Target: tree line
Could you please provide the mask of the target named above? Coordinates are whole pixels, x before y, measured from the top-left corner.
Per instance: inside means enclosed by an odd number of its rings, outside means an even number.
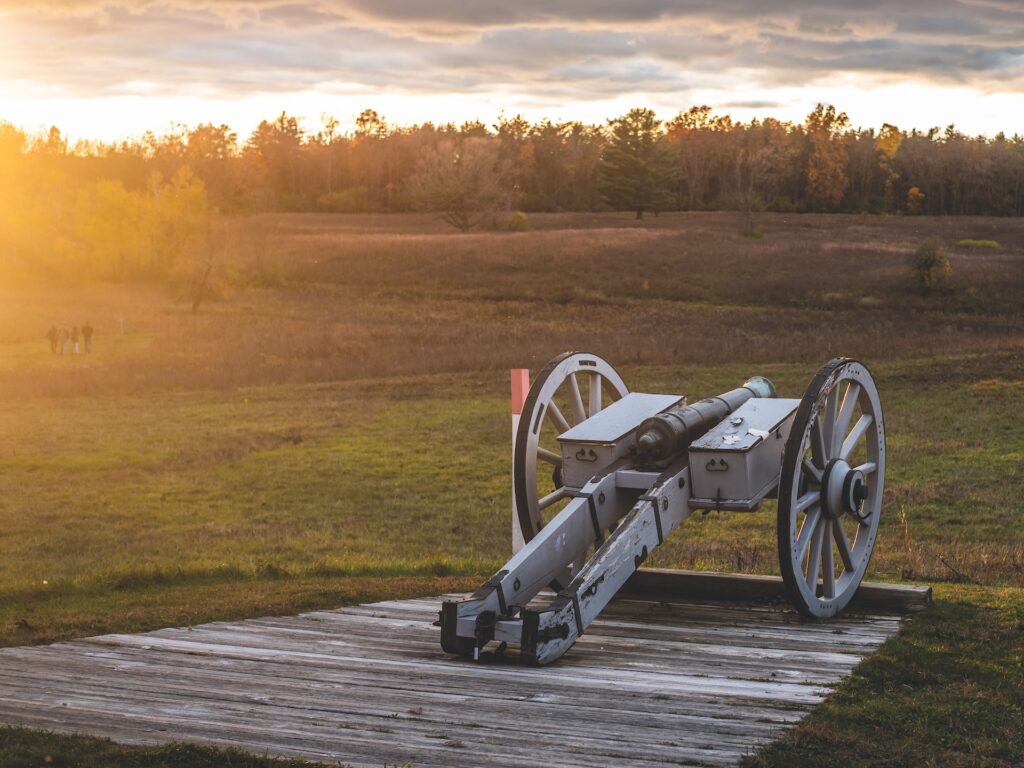
[[[76,182],[102,178],[119,181],[128,188],[143,189],[155,173],[168,180],[186,166],[203,183],[213,205],[225,212],[272,211],[397,212],[429,208],[423,187],[447,165],[472,164],[457,175],[463,184],[479,183],[478,174],[495,176],[494,192],[513,209],[528,211],[591,211],[612,208],[633,209],[637,200],[652,210],[700,210],[762,208],[770,210],[964,215],[1024,215],[1024,136],[972,137],[950,127],[906,132],[886,123],[880,130],[852,128],[846,114],[820,104],[800,124],[768,119],[741,122],[696,105],[663,123],[650,110],[636,109],[603,125],[502,118],[493,127],[482,124],[392,126],[371,109],[359,114],[353,132],[341,133],[338,120],[325,116],[316,131],[306,131],[297,118],[284,114],[263,122],[243,141],[228,126],[207,124],[110,144],[83,142],[69,149],[56,128],[45,136],[29,136],[0,123],[0,156],[7,166],[12,154],[30,162],[45,158],[49,172]]]
[[[189,274],[206,270],[208,218],[215,213],[236,214],[270,211],[370,212],[436,211],[460,230],[508,221],[508,212],[628,210],[638,215],[677,210],[882,213],[914,215],[1024,215],[1024,136],[968,136],[954,128],[906,131],[887,124],[878,130],[853,128],[846,114],[820,104],[800,124],[768,119],[741,122],[698,105],[662,122],[650,109],[636,109],[603,125],[502,118],[495,124],[393,126],[371,109],[360,114],[352,131],[343,132],[337,120],[326,116],[315,130],[306,130],[298,118],[285,114],[263,122],[244,140],[225,125],[205,124],[113,143],[80,142],[71,147],[59,129],[32,136],[0,121],[0,258],[10,264],[29,254],[64,265],[78,261],[116,277],[179,271],[186,252]]]

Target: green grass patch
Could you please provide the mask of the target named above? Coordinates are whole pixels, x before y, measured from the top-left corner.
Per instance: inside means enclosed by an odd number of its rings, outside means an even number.
[[[21,645],[110,632],[128,632],[471,589],[504,563],[510,548],[510,456],[506,373],[502,371],[312,384],[291,383],[229,391],[26,399],[0,419],[0,645]],[[888,581],[913,580],[938,584],[939,601],[853,676],[827,705],[780,745],[756,758],[766,765],[813,765],[828,752],[844,764],[949,765],[1011,765],[1021,704],[1010,684],[1019,686],[1021,588],[1024,584],[1024,523],[1019,512],[1024,490],[1023,360],[1016,349],[999,352],[963,353],[872,365],[883,396],[888,440],[885,514],[869,578]],[[694,515],[652,555],[656,566],[777,573],[774,509],[768,504],[759,513]],[[773,377],[783,395],[799,397],[817,366],[772,363],[760,365],[629,365],[620,369],[633,390],[684,393],[693,400],[732,388],[756,372]],[[80,756],[96,749],[115,767],[185,755],[177,764],[204,765],[201,752],[139,751],[9,730],[3,754],[9,765],[32,764],[37,747],[70,765],[97,766]]]
[[[957,248],[976,250],[996,250],[1002,247],[998,241],[987,239],[962,239],[957,242]]]
[[[227,576],[133,585],[129,588],[85,591],[59,590],[52,593],[9,595],[0,600],[0,646],[37,644],[70,638],[111,633],[138,632],[169,626],[191,626],[212,621],[238,619],[270,615],[289,615],[301,612],[389,599],[398,599],[472,589],[479,585],[483,573],[469,576],[261,576],[247,577]]]
[[[235,749],[221,749],[195,745],[173,744],[151,747],[127,747],[102,738],[62,735],[49,732],[0,726],[0,768],[309,768],[322,764],[294,759],[277,759],[254,755]]]
[[[275,610],[285,614],[305,584],[316,598],[303,605],[330,605],[329,583],[430,583],[431,579],[481,580],[502,565],[510,549],[509,439],[504,375],[467,374],[158,396],[81,397],[61,402],[27,401],[0,422],[0,643],[17,644],[95,632],[145,628]],[[1014,353],[951,357],[875,366],[884,401],[889,449],[885,515],[870,577],[883,580],[968,581],[1024,585],[1024,525],[1017,511],[1024,492],[1024,426],[1018,416],[1024,404],[1024,362]],[[760,512],[694,515],[652,555],[654,566],[777,573],[774,508],[768,503]],[[626,367],[623,374],[634,390],[680,392],[694,399],[731,388],[755,372],[772,376],[785,395],[799,396],[813,372],[805,365]],[[195,610],[188,593],[202,588],[216,609]],[[277,598],[252,603],[255,585]]]
[[[918,766],[1015,768],[1024,762],[1024,590],[949,586],[937,587],[935,605],[917,616],[896,636],[860,664],[825,703],[815,709],[798,727],[743,764],[748,768],[809,768],[834,764],[855,768],[874,766]]]

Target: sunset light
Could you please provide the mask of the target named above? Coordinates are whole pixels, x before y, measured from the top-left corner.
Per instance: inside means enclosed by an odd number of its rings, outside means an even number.
[[[585,4],[474,4],[469,11],[454,2],[422,6],[412,2],[204,3],[187,0],[139,4],[80,0],[58,5],[0,1],[0,117],[32,132],[56,124],[75,138],[108,140],[167,130],[173,124],[226,123],[245,136],[262,120],[287,111],[312,130],[327,113],[350,129],[358,112],[371,107],[395,125],[496,120],[500,114],[600,123],[638,105],[654,109],[664,120],[697,103],[744,120],[762,116],[797,122],[823,100],[846,111],[855,126],[878,128],[885,122],[919,130],[954,123],[968,134],[1018,133],[1024,108],[1024,60],[1021,13],[1010,4],[945,2],[934,7],[944,20],[927,22],[889,5],[870,8],[854,2],[819,6],[748,2],[744,9],[697,2],[590,7]]]
[[[0,0],[0,768],[673,768],[1024,768],[1024,0]]]

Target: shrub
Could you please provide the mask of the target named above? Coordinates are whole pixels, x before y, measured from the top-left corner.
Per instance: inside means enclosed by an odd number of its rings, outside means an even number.
[[[919,246],[913,255],[911,262],[912,273],[914,281],[923,296],[927,297],[949,275],[951,268],[943,242],[938,238],[929,238]]]
[[[521,211],[514,211],[509,217],[507,221],[507,230],[513,232],[521,232],[529,230],[529,223],[527,215]]]
[[[962,239],[957,242],[957,248],[972,249],[998,249],[1002,246],[996,241],[990,240]]]

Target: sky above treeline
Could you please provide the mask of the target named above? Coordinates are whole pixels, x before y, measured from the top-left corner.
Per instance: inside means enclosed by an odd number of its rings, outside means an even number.
[[[1024,133],[1024,0],[729,0],[216,0],[171,0],[128,2],[113,0],[0,0],[0,118],[34,132],[55,124],[73,139],[109,140],[168,130],[172,124],[226,123],[245,137],[260,120],[288,111],[314,132],[328,113],[349,130],[361,109],[374,108],[392,124],[495,121],[499,115],[602,122],[638,105],[653,108],[665,120],[691,105],[706,104],[735,118],[771,117],[798,122],[820,101],[847,111],[854,125],[877,128],[887,121],[905,129],[955,124],[968,134]]]

